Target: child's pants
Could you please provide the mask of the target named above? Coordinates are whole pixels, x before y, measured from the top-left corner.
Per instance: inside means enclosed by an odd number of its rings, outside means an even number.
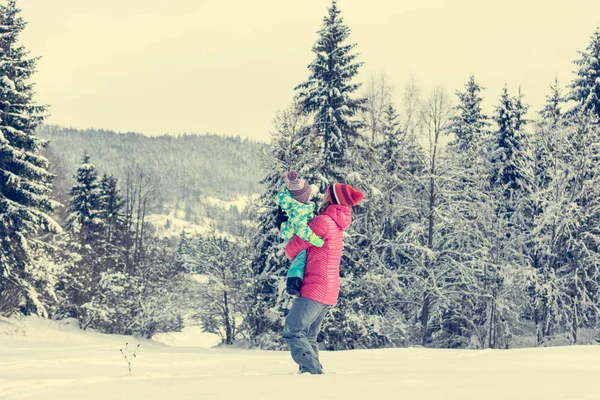
[[[318,333],[320,332],[322,323],[330,307],[307,298],[299,297],[294,302],[291,309],[287,315],[283,331],[283,337],[290,348],[292,357],[296,363],[300,366],[300,370],[309,372],[313,374],[321,374],[323,371],[319,358],[317,339]]]
[[[304,277],[306,263],[307,259],[307,251],[303,250],[293,259],[290,267],[287,274],[287,278],[291,278],[295,277],[300,278],[302,281]]]

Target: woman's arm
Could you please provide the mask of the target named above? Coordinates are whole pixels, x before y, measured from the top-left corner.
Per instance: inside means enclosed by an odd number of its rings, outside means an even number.
[[[305,250],[312,245],[308,242],[303,240],[298,236],[294,236],[288,243],[285,248],[285,252],[287,257],[290,261],[294,259],[301,251]]]

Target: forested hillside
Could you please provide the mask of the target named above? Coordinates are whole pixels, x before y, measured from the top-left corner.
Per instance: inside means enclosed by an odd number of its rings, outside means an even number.
[[[225,137],[208,134],[203,135],[189,134],[174,136],[149,137],[135,133],[117,133],[112,131],[91,129],[81,130],[51,125],[43,125],[38,128],[39,137],[51,141],[46,151],[51,163],[51,168],[57,177],[55,181],[55,196],[63,200],[74,182],[73,177],[85,151],[89,154],[92,161],[98,169],[123,181],[129,171],[136,167],[144,172],[155,181],[165,202],[177,202],[181,200],[196,199],[199,195],[215,197],[225,200],[234,200],[237,196],[263,192],[258,181],[265,175],[259,159],[261,150],[265,144],[242,140],[238,137]]]

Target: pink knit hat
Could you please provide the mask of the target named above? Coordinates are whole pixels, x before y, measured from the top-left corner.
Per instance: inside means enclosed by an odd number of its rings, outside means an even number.
[[[341,184],[337,183],[328,187],[327,192],[329,196],[331,204],[339,204],[351,207],[355,206],[364,198],[364,194],[358,190],[347,184]]]
[[[307,182],[303,179],[300,179],[298,172],[292,170],[288,172],[287,177],[288,181],[287,186],[290,193],[294,199],[302,203],[307,203],[310,199],[311,193],[311,189]]]

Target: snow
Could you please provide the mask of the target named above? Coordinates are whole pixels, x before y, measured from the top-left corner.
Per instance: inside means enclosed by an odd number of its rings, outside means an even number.
[[[248,202],[248,201],[257,199],[261,195],[257,194],[253,194],[250,196],[240,196],[232,201],[225,201],[214,197],[208,196],[203,198],[204,201],[214,206],[219,206],[225,209],[228,209],[233,206],[237,208],[241,212],[244,210]]]
[[[200,224],[195,224],[186,220],[162,214],[150,214],[146,220],[156,228],[156,235],[160,238],[178,238],[181,234],[182,231],[193,236],[206,236],[212,233],[211,226],[211,219],[203,218]],[[231,240],[235,240],[234,236],[225,232],[216,231],[215,235]],[[170,223],[170,227],[166,228],[166,223]]]
[[[351,172],[346,176],[346,180],[349,182],[356,184],[357,183],[361,183],[363,182],[361,177],[359,173],[357,172]]]
[[[189,274],[192,279],[200,283],[204,284],[208,284],[210,279],[208,275],[191,273]]]
[[[14,90],[16,87],[14,82],[9,78],[6,75],[1,78],[1,80],[2,84]]]
[[[186,212],[182,209],[176,209],[175,204],[165,204],[169,214],[152,214],[147,217],[147,221],[157,228],[157,235],[162,238],[174,238],[179,237],[182,231],[195,236],[204,236],[212,232],[211,227],[215,222],[213,219],[205,217],[201,218],[195,223],[186,220]],[[249,196],[241,196],[232,201],[226,201],[212,197],[200,197],[197,207],[201,208],[204,203],[227,210],[231,207],[236,207],[240,213],[243,211],[249,202],[258,198],[259,194],[253,194]],[[218,235],[231,239],[234,237],[221,231]]]
[[[197,224],[175,217],[162,214],[152,214],[147,217],[147,221],[155,226],[157,230],[157,235],[162,238],[167,237],[178,237],[182,231],[194,235],[207,235],[210,231],[209,223],[207,222],[201,225]],[[169,229],[165,229],[167,222],[171,225]]]
[[[158,341],[80,331],[74,321],[59,323],[28,316],[22,320],[0,319],[0,398],[6,400],[31,399],[178,399],[265,399],[295,398],[360,400],[371,399],[483,399],[487,400],[552,399],[599,399],[600,389],[599,372],[600,346],[585,346],[507,350],[440,350],[417,348],[320,352],[326,374],[321,376],[299,375],[287,352],[248,350],[229,348],[202,348],[211,344],[206,335],[190,329],[178,334],[159,335]],[[127,363],[120,351],[127,341],[130,355],[138,343],[137,357],[131,359],[132,372],[128,373]]]
[[[83,163],[79,166],[79,170],[84,171],[93,171],[97,168],[96,167],[94,164],[89,163]]]
[[[221,343],[221,339],[217,335],[204,332],[197,326],[189,326],[184,328],[181,332],[160,333],[154,335],[153,340],[173,347],[188,347],[211,348]]]

